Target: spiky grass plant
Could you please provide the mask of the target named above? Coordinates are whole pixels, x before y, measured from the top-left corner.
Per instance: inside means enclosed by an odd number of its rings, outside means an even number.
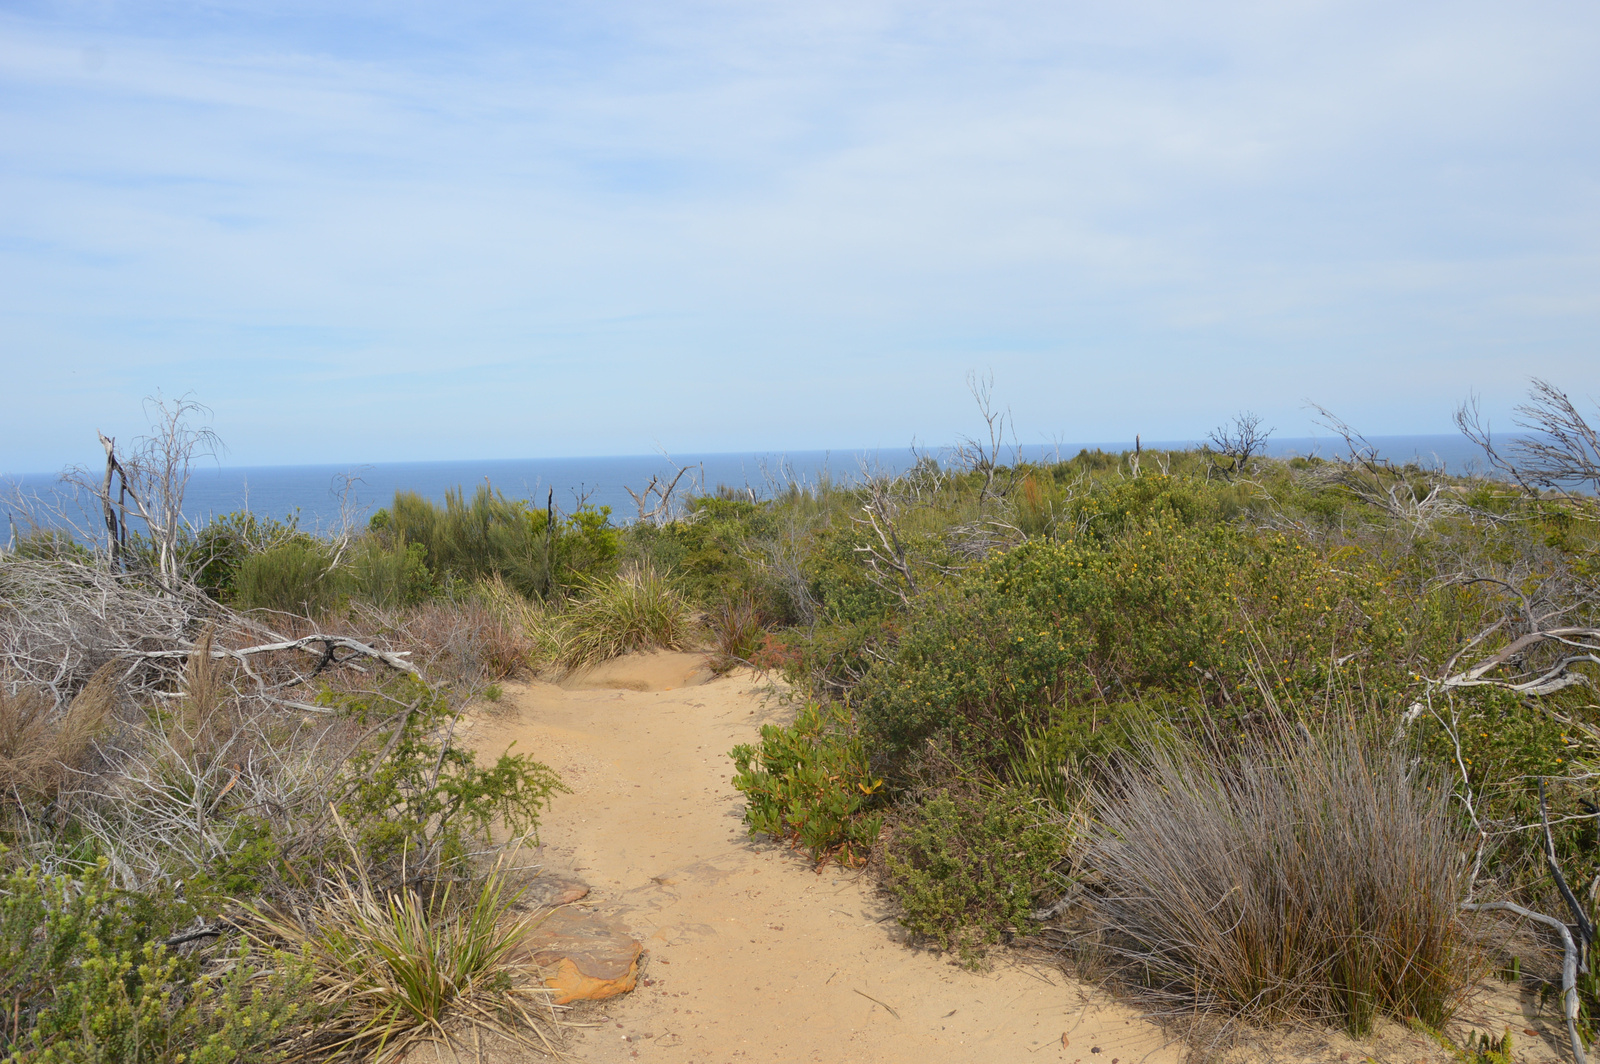
[[[580,670],[625,653],[653,649],[679,650],[689,645],[693,630],[691,607],[661,572],[647,565],[627,569],[610,580],[594,581],[583,596],[573,601],[562,618],[562,663],[570,670]]]
[[[504,858],[475,887],[469,899],[457,899],[448,881],[426,895],[407,887],[387,893],[375,890],[363,869],[343,876],[335,891],[308,911],[294,915],[271,909],[254,910],[252,933],[264,942],[299,950],[313,963],[315,1006],[325,1018],[292,1059],[324,1059],[347,1053],[380,1064],[401,1059],[409,1050],[428,1042],[454,1046],[457,1035],[474,1027],[498,1032],[525,1047],[553,1054],[553,1010],[541,967],[518,947],[548,911],[514,911],[522,891],[510,887]]]
[[[1262,1022],[1298,1021],[1335,1022],[1361,1035],[1381,1013],[1438,1027],[1450,1014],[1458,992],[1477,975],[1479,958],[1460,914],[1466,840],[1448,788],[1400,746],[1380,740],[1347,721],[1314,731],[1281,719],[1265,735],[1246,740],[1150,738],[1109,773],[1109,781],[1090,792],[1096,818],[1087,862],[1101,885],[1093,907],[1094,918],[1141,993],[1163,999],[1174,1011],[1215,1010]]]

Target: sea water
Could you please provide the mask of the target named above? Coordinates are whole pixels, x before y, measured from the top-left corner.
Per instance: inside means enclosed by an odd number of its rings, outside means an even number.
[[[626,524],[660,502],[659,491],[677,477],[672,501],[723,488],[753,499],[768,497],[793,483],[848,482],[869,475],[902,473],[924,455],[948,465],[953,458],[951,450],[898,448],[759,453],[508,459],[426,462],[237,467],[197,464],[185,495],[185,512],[197,526],[214,516],[242,510],[280,519],[296,515],[302,528],[327,531],[349,519],[363,524],[378,508],[389,505],[397,491],[410,491],[441,504],[447,492],[459,488],[468,498],[481,484],[512,498],[529,500],[540,507],[552,503],[564,514],[583,506],[608,507],[614,521]],[[1483,453],[1461,436],[1379,436],[1369,440],[1381,456],[1398,463],[1413,462],[1459,475],[1483,471]],[[1036,445],[1004,448],[1000,460],[1046,462],[1068,459],[1086,447],[1114,453],[1133,449],[1134,441]],[[1343,440],[1324,438],[1269,439],[1266,452],[1275,456],[1316,455],[1331,457],[1346,453]],[[24,494],[48,497],[59,493],[59,475],[32,474],[12,479]],[[1198,446],[1197,441],[1144,441],[1147,451]]]

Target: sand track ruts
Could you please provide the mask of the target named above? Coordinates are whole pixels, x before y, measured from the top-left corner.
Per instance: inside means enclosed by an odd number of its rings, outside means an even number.
[[[495,757],[510,744],[554,767],[574,793],[560,796],[544,820],[540,859],[551,872],[572,873],[594,888],[585,903],[622,921],[646,944],[645,981],[632,994],[604,1003],[587,1018],[605,1025],[583,1031],[570,1054],[584,1062],[873,1062],[919,1064],[975,1061],[1092,1064],[1167,1064],[1183,1056],[1160,1029],[1048,966],[1028,967],[1004,958],[990,972],[974,973],[904,944],[903,934],[868,880],[832,866],[816,874],[808,863],[781,847],[748,838],[727,752],[784,711],[765,702],[749,673],[710,681],[694,655],[656,654],[619,662],[575,685],[507,685],[503,709],[478,720],[473,742],[482,754]]]

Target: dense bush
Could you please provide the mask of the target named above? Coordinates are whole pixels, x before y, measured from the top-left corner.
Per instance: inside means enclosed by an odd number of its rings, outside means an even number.
[[[1030,914],[1041,894],[1059,892],[1060,884],[1051,873],[1065,853],[1064,826],[1038,798],[1019,788],[945,789],[923,799],[889,835],[885,858],[888,885],[904,911],[901,920],[908,929],[945,950],[955,951],[966,963],[977,963],[985,947],[1030,927]]]
[[[617,556],[621,537],[609,520],[609,508],[581,508],[563,520],[552,510],[509,498],[481,484],[468,502],[460,489],[448,492],[443,508],[413,492],[397,492],[391,509],[374,514],[371,530],[388,544],[419,545],[425,553],[425,564],[436,580],[468,583],[496,577],[524,595],[546,597],[578,580],[606,572]]]
[[[18,868],[0,882],[0,1053],[6,1064],[98,1064],[112,1060],[124,1064],[247,1064],[282,1059],[282,1041],[300,1025],[315,1018],[299,1000],[311,977],[308,967],[295,955],[237,944],[204,965],[193,952],[179,953],[162,942],[197,915],[191,906],[168,893],[146,894],[112,889],[103,860],[81,872],[44,873],[38,867]]]
[[[263,609],[309,616],[319,615],[336,606],[345,594],[344,573],[334,567],[335,558],[330,545],[307,535],[298,535],[258,552],[248,554],[238,563],[233,582],[234,602],[243,609]]]
[[[1255,703],[1258,676],[1284,691],[1322,691],[1330,681],[1335,661],[1350,657],[1397,679],[1410,674],[1401,613],[1381,573],[1355,563],[1336,568],[1311,549],[1280,534],[1258,534],[1224,525],[1193,529],[1168,516],[1133,524],[1109,540],[1029,543],[992,559],[949,587],[927,595],[913,607],[891,662],[872,668],[858,690],[863,720],[884,754],[904,753],[935,734],[947,734],[972,755],[996,764],[1020,745],[1024,729],[1048,726],[1061,707],[1129,702],[1153,691],[1171,691],[1214,712],[1233,712]]]

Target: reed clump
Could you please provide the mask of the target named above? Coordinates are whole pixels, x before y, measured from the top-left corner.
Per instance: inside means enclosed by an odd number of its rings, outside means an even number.
[[[1313,730],[1280,721],[1264,733],[1232,740],[1220,736],[1143,738],[1088,793],[1093,808],[1084,863],[1095,886],[1089,912],[1121,974],[1175,1011],[1215,1010],[1263,1023],[1315,1020],[1365,1035],[1380,1014],[1441,1026],[1461,989],[1482,972],[1481,956],[1459,910],[1465,886],[1461,854],[1471,850],[1447,783],[1403,745],[1382,742],[1350,723]]]

